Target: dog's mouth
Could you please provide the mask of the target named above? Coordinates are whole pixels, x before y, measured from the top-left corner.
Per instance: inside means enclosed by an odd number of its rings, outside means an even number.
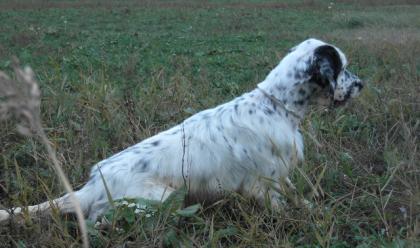
[[[340,97],[340,99],[336,99],[333,95],[331,99],[331,102],[334,107],[340,107],[345,105],[351,97],[351,91],[349,91],[343,96],[345,97]]]
[[[333,100],[333,106],[336,107],[340,107],[345,105],[347,101],[345,100],[339,101],[341,100]]]

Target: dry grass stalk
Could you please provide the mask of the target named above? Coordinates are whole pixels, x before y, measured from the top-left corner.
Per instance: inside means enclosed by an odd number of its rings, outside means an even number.
[[[49,157],[52,163],[54,169],[67,192],[69,193],[71,202],[73,203],[80,227],[84,247],[89,247],[85,220],[78,200],[74,195],[73,190],[68,180],[61,167],[55,151],[43,129],[40,114],[41,93],[38,85],[35,79],[35,75],[30,67],[20,68],[15,58],[13,66],[15,74],[15,79],[11,79],[6,73],[0,71],[0,120],[4,120],[12,118],[19,122],[17,125],[18,132],[26,136],[32,136],[32,134],[36,134],[40,141],[46,148]]]

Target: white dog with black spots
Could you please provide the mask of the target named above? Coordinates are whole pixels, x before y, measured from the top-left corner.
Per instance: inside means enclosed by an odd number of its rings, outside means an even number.
[[[75,193],[87,218],[94,220],[110,208],[106,185],[113,200],[128,198],[142,198],[163,201],[174,191],[186,184],[190,193],[201,196],[221,196],[229,192],[238,192],[262,202],[268,199],[273,207],[279,206],[282,197],[276,187],[282,187],[280,181],[292,186],[288,176],[296,160],[303,160],[303,138],[298,128],[310,105],[328,102],[338,104],[358,95],[363,87],[362,81],[346,69],[347,60],[343,52],[334,46],[315,39],[308,39],[293,48],[255,89],[219,106],[199,112],[171,129],[159,133],[100,162],[93,167],[89,181]],[[64,213],[75,211],[68,195],[26,209],[30,212],[49,211],[53,205]],[[23,211],[20,207],[12,210],[0,210],[0,221],[9,219],[12,212],[15,216]]]

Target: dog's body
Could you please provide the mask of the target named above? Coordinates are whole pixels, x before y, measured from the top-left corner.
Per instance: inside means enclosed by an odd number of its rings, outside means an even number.
[[[191,193],[202,195],[223,195],[224,192],[235,191],[262,201],[268,196],[273,206],[278,206],[280,198],[278,191],[272,190],[273,182],[283,181],[289,183],[288,174],[295,160],[303,160],[303,140],[298,128],[300,122],[304,116],[308,105],[321,99],[328,95],[327,99],[342,102],[348,98],[357,96],[363,86],[360,80],[346,70],[347,60],[340,50],[319,40],[309,39],[292,49],[280,63],[256,89],[222,105],[197,113],[178,125],[145,140],[93,166],[90,179],[84,187],[75,193],[81,204],[82,210],[90,219],[94,219],[109,208],[109,201],[105,184],[114,200],[126,197],[131,198],[139,197],[156,200],[164,200],[170,193],[186,184]],[[68,196],[66,195],[53,201],[62,212],[72,212],[73,208]],[[50,209],[50,202],[27,208],[31,212]],[[0,220],[8,219],[11,214],[3,209],[0,213]],[[19,208],[13,212],[20,212]]]

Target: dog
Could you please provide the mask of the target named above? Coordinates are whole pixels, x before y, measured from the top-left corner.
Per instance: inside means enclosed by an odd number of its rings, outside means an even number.
[[[345,55],[339,48],[316,39],[309,39],[292,48],[280,62],[255,89],[219,106],[199,112],[188,118],[178,125],[144,140],[98,163],[92,168],[88,182],[79,190],[74,193],[80,202],[82,210],[89,219],[94,220],[110,208],[109,194],[113,200],[128,198],[142,198],[163,201],[173,192],[181,187],[186,186],[191,194],[202,195],[223,195],[229,192],[238,192],[245,196],[252,197],[262,203],[268,200],[272,207],[278,207],[282,201],[282,196],[276,188],[282,185],[275,182],[284,182],[288,185],[293,186],[288,176],[296,161],[303,161],[303,138],[298,128],[310,105],[330,103],[337,106],[358,95],[365,84],[360,79],[346,69],[348,63]],[[73,204],[67,195],[38,205],[25,208],[31,215],[41,211],[50,211],[52,207],[56,207],[63,213],[74,212]],[[0,221],[8,220],[12,214],[22,214],[23,208],[16,208],[12,210],[0,210]]]

